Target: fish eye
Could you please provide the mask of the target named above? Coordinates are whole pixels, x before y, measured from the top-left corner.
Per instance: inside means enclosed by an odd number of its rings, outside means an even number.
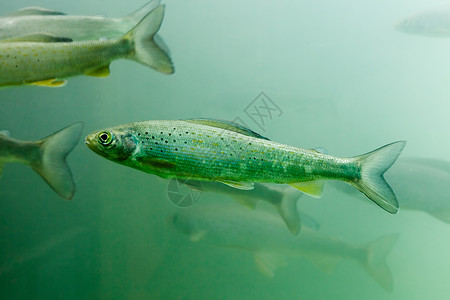
[[[101,132],[98,136],[98,138],[101,144],[105,145],[109,145],[112,141],[112,135],[108,132]]]

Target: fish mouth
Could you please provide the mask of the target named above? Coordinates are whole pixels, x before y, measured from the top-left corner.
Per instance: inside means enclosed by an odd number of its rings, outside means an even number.
[[[93,134],[91,134],[85,137],[85,142],[86,146],[92,150],[92,151],[97,152],[98,152],[97,146],[95,140],[94,142],[95,135]]]
[[[85,139],[85,143],[90,149],[92,145],[92,141],[90,136],[86,136]]]

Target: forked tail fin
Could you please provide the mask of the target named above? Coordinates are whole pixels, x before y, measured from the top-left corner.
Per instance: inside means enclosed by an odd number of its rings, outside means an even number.
[[[356,162],[360,164],[360,177],[349,183],[360,191],[382,208],[391,213],[397,213],[399,208],[398,202],[393,191],[382,175],[394,164],[406,144],[406,141],[399,141],[384,146],[366,154],[353,158]]]
[[[136,24],[150,12],[160,4],[160,0],[151,0],[137,10],[129,15],[123,18],[123,19],[127,19]]]
[[[40,159],[36,160],[31,163],[31,167],[44,179],[55,192],[65,199],[69,200],[74,196],[75,188],[71,172],[66,162],[66,158],[69,153],[76,145],[80,137],[83,126],[83,123],[79,122],[69,126],[39,141],[40,145]]]
[[[134,45],[134,49],[128,58],[155,69],[156,70],[163,73],[170,74],[174,73],[174,68],[171,60],[166,50],[160,47],[160,45],[155,42],[154,38],[160,27],[164,16],[164,6],[159,5],[149,13],[131,30],[122,38],[131,40]]]
[[[367,271],[375,281],[388,291],[392,291],[393,287],[393,281],[392,274],[386,262],[386,258],[391,251],[396,242],[398,238],[398,234],[392,234],[380,238],[371,243],[366,247],[366,251],[365,260],[360,262]]]

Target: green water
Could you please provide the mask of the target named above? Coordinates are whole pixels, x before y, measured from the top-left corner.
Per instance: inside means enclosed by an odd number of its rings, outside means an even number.
[[[121,60],[112,63],[108,78],[74,77],[62,88],[20,87],[0,89],[0,129],[8,129],[16,139],[36,140],[77,121],[85,122],[82,138],[68,158],[77,188],[75,196],[70,202],[60,199],[33,170],[22,164],[6,164],[0,183],[0,296],[4,299],[444,299],[449,295],[450,257],[450,225],[424,212],[424,208],[443,213],[450,211],[448,152],[449,147],[450,39],[434,39],[402,34],[394,30],[393,25],[406,15],[439,5],[441,1],[407,0],[351,1],[293,1],[212,1],[200,0],[182,1],[165,0],[166,14],[160,32],[169,48],[176,70],[175,75],[164,75],[131,61]],[[358,155],[397,140],[408,141],[401,158],[416,157],[439,160],[436,166],[423,169],[410,169],[400,161],[385,175],[399,198],[401,212],[392,216],[366,199],[326,185],[323,199],[302,196],[297,207],[320,224],[320,231],[352,245],[364,245],[387,234],[398,234],[398,239],[386,259],[393,278],[393,291],[384,290],[356,261],[344,260],[327,274],[306,258],[286,258],[287,264],[278,268],[273,278],[268,278],[259,272],[251,252],[211,245],[204,241],[192,242],[172,225],[168,218],[179,209],[168,198],[168,181],[105,160],[88,149],[82,140],[90,131],[134,121],[207,117],[240,121],[274,141],[305,148],[324,147],[330,154],[343,157]],[[72,14],[122,17],[145,4],[145,0],[115,1],[44,1],[17,0],[0,2],[1,15],[29,6],[40,6]],[[235,201],[223,194],[204,193],[191,209],[216,201]],[[272,110],[258,108],[265,117],[249,116],[261,103],[260,92],[269,97]],[[273,208],[261,202],[255,210]],[[415,205],[420,199],[425,205]]]

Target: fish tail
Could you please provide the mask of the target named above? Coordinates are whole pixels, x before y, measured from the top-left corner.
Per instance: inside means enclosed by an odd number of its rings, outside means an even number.
[[[44,179],[55,192],[65,199],[69,200],[74,196],[75,188],[71,172],[66,162],[66,158],[69,153],[76,145],[80,137],[83,126],[83,123],[79,122],[58,131],[55,133],[39,141],[40,147],[40,152],[41,156],[35,161],[31,163],[31,167]]]
[[[160,0],[152,0],[147,3],[134,12],[127,16],[122,19],[126,19],[132,22],[137,23],[141,20],[150,12],[160,4]]]
[[[278,212],[286,224],[291,233],[297,236],[301,229],[301,225],[299,213],[297,207],[297,201],[302,194],[294,189],[290,188],[284,192],[280,202],[276,204],[276,209],[277,207]]]
[[[171,60],[165,47],[162,42],[156,43],[154,38],[161,25],[164,15],[164,6],[159,5],[149,13],[129,32],[123,38],[131,40],[134,46],[133,50],[128,58],[150,67],[162,73],[171,74],[175,71]],[[161,40],[158,37],[156,41]]]
[[[399,141],[384,146],[366,154],[354,158],[355,161],[360,164],[360,177],[350,182],[351,185],[360,191],[382,208],[391,213],[397,213],[399,208],[398,202],[392,189],[383,177],[383,175],[393,164],[397,159],[406,144],[406,141]]]
[[[374,280],[384,288],[389,291],[392,291],[393,287],[393,281],[392,274],[386,262],[386,258],[391,251],[398,238],[398,234],[392,234],[380,238],[369,244],[365,249],[365,255],[364,259],[360,262]]]

